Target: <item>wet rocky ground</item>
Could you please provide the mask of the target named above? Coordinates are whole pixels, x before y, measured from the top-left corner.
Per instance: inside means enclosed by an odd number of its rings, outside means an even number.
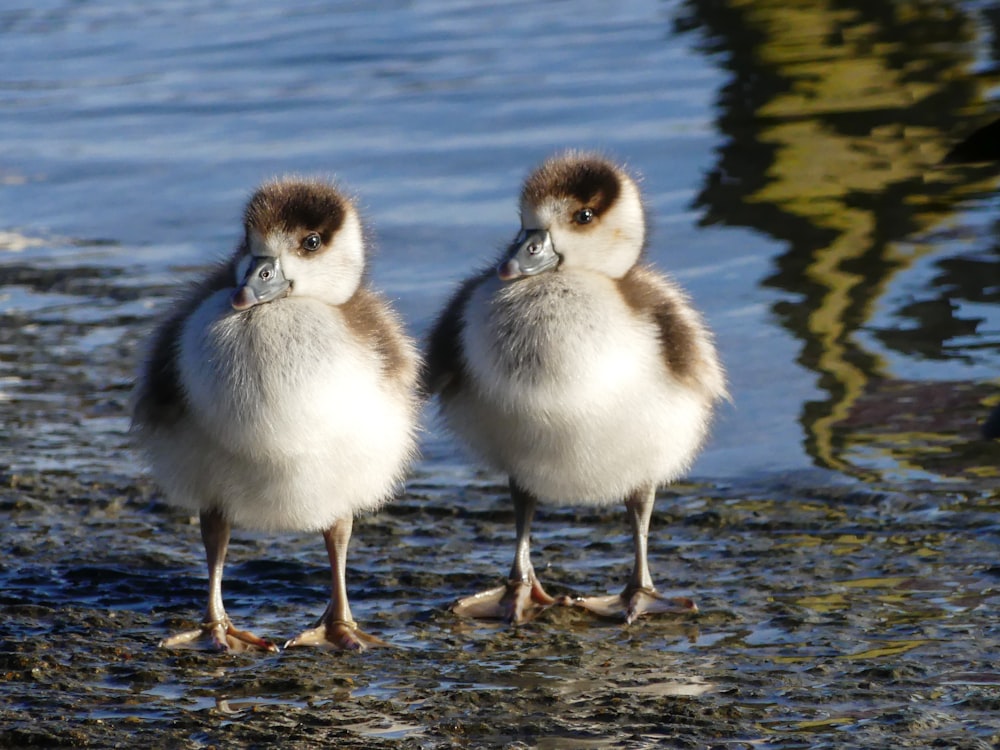
[[[512,550],[512,517],[501,486],[485,477],[461,487],[418,473],[399,502],[357,525],[348,572],[356,619],[393,646],[354,655],[308,649],[263,655],[161,650],[157,639],[197,622],[205,592],[197,525],[159,502],[155,491],[136,477],[55,472],[4,473],[0,504],[5,524],[0,561],[0,747],[336,747],[751,748],[994,747],[1000,740],[1000,645],[997,499],[994,490],[931,486],[902,489],[819,484],[806,477],[778,477],[748,486],[684,485],[664,494],[658,505],[650,559],[662,589],[695,595],[702,609],[698,617],[643,620],[628,628],[573,610],[551,610],[521,628],[464,621],[446,611],[450,600],[498,580]],[[280,641],[304,628],[324,607],[328,574],[319,537],[235,535],[225,586],[230,611],[237,623]],[[536,565],[554,592],[591,592],[619,588],[628,572],[629,543],[619,510],[592,513],[562,508],[542,513],[535,533]]]

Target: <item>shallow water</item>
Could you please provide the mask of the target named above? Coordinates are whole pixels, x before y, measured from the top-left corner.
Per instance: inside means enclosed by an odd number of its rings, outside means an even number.
[[[937,166],[950,145],[989,117],[1000,6],[983,2],[723,2],[511,3],[493,9],[460,2],[353,4],[205,4],[182,1],[148,7],[108,3],[10,2],[0,10],[0,502],[6,531],[0,543],[0,741],[7,746],[203,746],[520,747],[990,747],[1000,742],[997,445],[980,439],[979,426],[1000,397],[996,169]],[[395,299],[415,335],[423,332],[455,282],[514,234],[518,183],[537,160],[564,147],[601,148],[641,171],[654,231],[649,257],[683,282],[716,331],[734,394],[690,480],[663,492],[655,515],[650,564],[663,591],[697,597],[698,618],[645,620],[627,629],[571,611],[551,611],[519,630],[459,620],[446,611],[451,600],[499,580],[513,553],[512,517],[501,478],[479,471],[430,423],[421,461],[399,502],[356,525],[348,581],[357,619],[397,647],[354,655],[289,652],[267,657],[159,651],[157,639],[197,621],[205,594],[198,526],[162,504],[128,447],[126,410],[132,372],[148,328],[178,287],[237,241],[241,204],[257,182],[282,172],[335,175],[357,193],[378,241],[372,278]],[[300,630],[323,609],[327,573],[320,538],[236,533],[227,570],[226,601],[237,623],[279,640]],[[621,587],[631,554],[621,511],[543,508],[534,533],[536,566],[554,592],[592,593]]]

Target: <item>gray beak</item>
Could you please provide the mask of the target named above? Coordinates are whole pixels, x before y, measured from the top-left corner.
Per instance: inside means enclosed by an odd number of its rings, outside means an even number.
[[[554,249],[549,233],[543,229],[529,230],[525,229],[518,235],[510,249],[508,259],[498,267],[498,276],[503,281],[510,281],[526,276],[532,276],[554,268],[558,265],[561,259]]]
[[[254,256],[244,279],[231,297],[231,304],[234,310],[242,311],[259,304],[269,302],[285,295],[291,287],[291,283],[284,277],[278,258],[267,256]]]

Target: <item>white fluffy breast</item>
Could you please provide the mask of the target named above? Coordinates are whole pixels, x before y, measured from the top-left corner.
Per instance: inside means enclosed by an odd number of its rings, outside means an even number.
[[[617,292],[613,280],[587,272],[560,272],[505,285],[491,279],[473,292],[466,309],[462,346],[468,375],[472,383],[444,404],[445,419],[484,458],[542,499],[560,503],[617,501],[643,484],[664,484],[686,470],[704,437],[711,407],[705,398],[671,376],[662,357],[655,324],[637,317]]]
[[[189,416],[179,433],[167,437],[160,452],[165,471],[176,475],[181,465],[185,476],[167,477],[167,491],[183,504],[220,506],[235,523],[261,528],[326,529],[336,519],[382,503],[395,491],[414,449],[413,411],[409,394],[385,377],[379,357],[351,333],[336,308],[314,300],[291,298],[260,306],[240,315],[231,312],[226,291],[209,297],[185,323],[178,345],[181,380],[189,405]]]

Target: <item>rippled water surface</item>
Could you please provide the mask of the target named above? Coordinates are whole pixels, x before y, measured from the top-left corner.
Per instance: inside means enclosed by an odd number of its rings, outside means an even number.
[[[1000,400],[1000,343],[997,170],[993,165],[939,166],[945,151],[993,114],[1000,5],[988,2],[738,2],[734,0],[514,3],[128,3],[37,0],[0,7],[0,425],[0,744],[5,746],[562,747],[994,747],[1000,740],[999,445],[980,436],[980,426]],[[551,611],[521,629],[461,620],[446,611],[451,601],[501,579],[513,554],[513,519],[502,477],[482,472],[430,420],[420,462],[399,501],[355,526],[348,582],[357,619],[397,647],[350,655],[305,651],[263,657],[156,649],[158,638],[198,621],[206,586],[198,525],[164,505],[128,446],[128,394],[141,343],[178,288],[235,245],[243,201],[258,182],[283,172],[335,176],[357,194],[377,245],[372,279],[393,298],[415,335],[422,334],[457,280],[491,256],[517,229],[515,198],[524,174],[544,156],[566,147],[602,149],[639,171],[653,226],[650,259],[680,279],[715,330],[734,393],[690,479],[661,493],[649,557],[661,589],[697,598],[700,616],[646,620],[627,628],[570,611]],[[323,609],[328,575],[320,537],[235,533],[225,583],[228,608],[240,624],[280,641],[304,628]],[[542,508],[534,533],[535,565],[557,594],[617,590],[628,573],[631,551],[621,509]]]

